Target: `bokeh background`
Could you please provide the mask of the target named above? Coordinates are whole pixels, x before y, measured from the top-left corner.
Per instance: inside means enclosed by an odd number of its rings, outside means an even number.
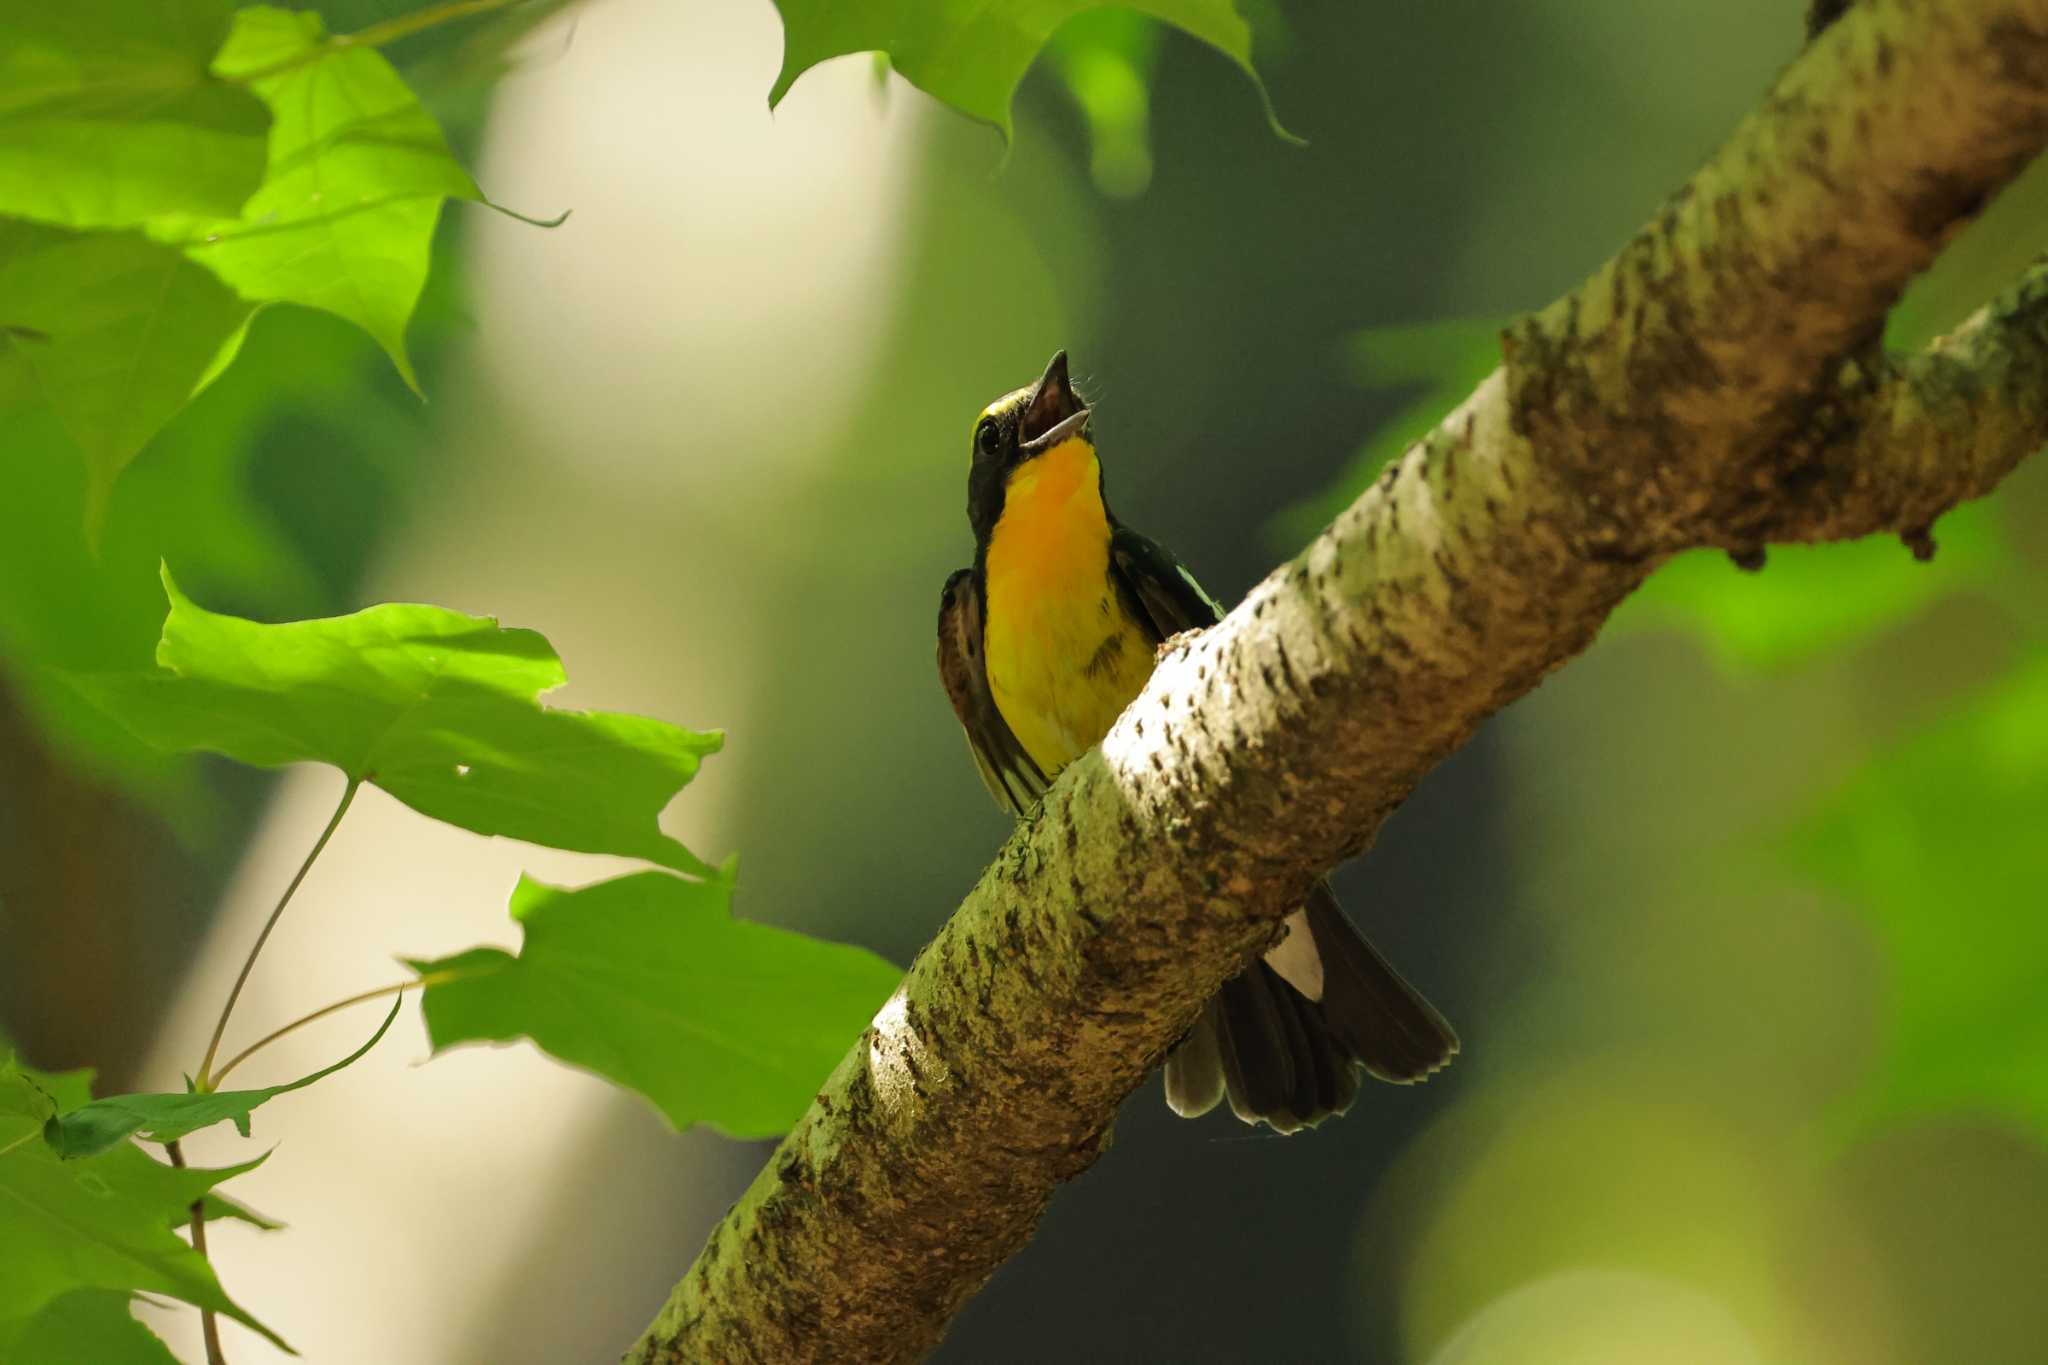
[[[332,772],[260,775],[123,754],[40,680],[39,668],[144,665],[161,618],[157,557],[206,604],[274,619],[425,600],[544,631],[575,679],[557,700],[728,728],[729,743],[667,817],[694,849],[741,853],[740,913],[912,956],[1003,838],[932,673],[936,590],[972,550],[962,508],[971,416],[1065,346],[1095,400],[1113,504],[1234,600],[1472,371],[1499,320],[1568,289],[1611,252],[1734,126],[1801,42],[1797,0],[1647,7],[1625,3],[1256,6],[1259,62],[1295,148],[1269,131],[1256,90],[1217,53],[1113,11],[1075,21],[1025,82],[1010,146],[859,57],[809,73],[770,117],[781,31],[768,1],[593,0],[559,10],[498,64],[426,37],[395,50],[498,203],[568,223],[543,231],[474,207],[451,210],[414,340],[428,406],[345,323],[288,308],[260,315],[241,360],[157,440],[119,486],[99,553],[76,537],[83,480],[57,431],[17,420],[0,443],[14,502],[0,523],[0,1025],[39,1066],[96,1065],[113,1088],[177,1084],[252,933],[337,795]],[[1922,567],[1895,544],[1780,552],[1753,578],[1712,557],[1675,564],[1592,648],[1437,772],[1338,886],[1356,917],[1462,1029],[1466,1055],[1424,1088],[1370,1090],[1346,1120],[1294,1139],[1169,1116],[1153,1082],[1129,1101],[1109,1155],[1057,1199],[1039,1236],[960,1317],[940,1360],[1836,1363],[2048,1361],[2048,687],[2043,580],[2048,473],[2037,467],[1936,529],[1943,553]],[[768,1147],[670,1131],[645,1107],[526,1048],[470,1049],[432,1062],[412,1011],[371,1059],[258,1118],[271,1161],[237,1188],[290,1231],[216,1235],[224,1281],[314,1361],[609,1360],[638,1332]],[[367,789],[264,958],[239,1016],[250,1029],[397,976],[391,960],[517,939],[502,907],[518,871],[582,882],[613,867],[433,826]],[[2001,201],[1900,311],[1899,339],[1922,338],[1976,307],[2038,249],[2048,188],[2036,174]],[[278,1076],[330,1061],[370,1024],[347,1017],[275,1050]],[[381,17],[377,0],[321,6],[337,31]],[[219,1131],[187,1142],[198,1162],[246,1154]],[[233,1360],[270,1360],[270,1347],[229,1324]],[[182,1312],[152,1319],[187,1354],[197,1328]]]

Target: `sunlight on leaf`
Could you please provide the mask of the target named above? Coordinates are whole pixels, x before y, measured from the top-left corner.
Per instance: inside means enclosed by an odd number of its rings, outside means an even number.
[[[11,1060],[0,1064],[0,1324],[31,1318],[57,1297],[79,1289],[160,1293],[225,1313],[281,1346],[285,1344],[228,1298],[209,1264],[170,1230],[185,1219],[191,1204],[215,1185],[260,1165],[263,1158],[220,1170],[178,1169],[152,1160],[128,1144],[78,1162],[64,1162],[38,1137],[53,1108],[49,1096]],[[134,1160],[114,1160],[125,1151]]]
[[[1746,573],[1719,550],[1697,550],[1677,557],[1656,573],[1616,611],[1606,629],[1610,633],[1677,627],[1700,638],[1724,672],[1743,676],[1790,668],[1838,652],[1906,622],[1940,598],[1962,590],[1989,587],[2015,568],[1989,502],[1966,504],[1943,517],[1933,533],[1940,549],[1932,563],[1921,563],[1894,537],[1870,537],[1842,544],[1770,546],[1762,570]]]
[[[532,1039],[544,1051],[646,1096],[678,1130],[701,1121],[733,1137],[766,1137],[784,1132],[802,1115],[825,1079],[902,978],[900,969],[869,951],[731,917],[729,884],[690,882],[648,871],[571,890],[522,878],[510,906],[525,935],[519,955],[484,947],[441,960],[409,963],[428,980],[423,1010],[436,1051],[464,1042]]]
[[[426,281],[433,232],[445,198],[480,199],[475,182],[451,154],[440,127],[382,55],[367,47],[331,46],[318,15],[259,6],[238,11],[234,28],[213,69],[223,77],[245,80],[273,111],[267,177],[235,221],[171,218],[152,223],[152,235],[175,244],[250,300],[293,302],[328,310],[361,326],[381,344],[409,386],[419,389],[405,342],[407,327]]]
[[[232,1121],[241,1137],[249,1137],[251,1111],[272,1098],[312,1085],[358,1061],[382,1039],[399,1012],[400,1002],[396,1000],[373,1036],[357,1050],[336,1063],[287,1084],[251,1090],[192,1093],[126,1094],[91,1101],[53,1116],[45,1124],[45,1139],[62,1156],[70,1160],[95,1155],[135,1133],[157,1142],[169,1142],[219,1122]]]
[[[328,762],[352,779],[372,782],[420,813],[474,831],[572,850],[637,857],[698,876],[717,872],[659,829],[656,818],[723,738],[635,715],[547,709],[538,696],[567,681],[560,660],[539,634],[431,606],[383,605],[342,617],[268,625],[206,611],[180,593],[166,569],[162,578],[171,603],[153,673],[69,675],[69,685],[118,723],[161,750],[205,750],[263,768],[302,762]]]
[[[1072,17],[1098,7],[1090,0],[939,0],[925,5],[892,0],[854,5],[828,0],[776,0],[785,29],[783,63],[769,97],[773,108],[805,70],[833,57],[869,51],[887,52],[894,68],[915,85],[962,112],[997,127],[1007,139],[1011,133],[1011,104],[1017,86],[1053,33]],[[1144,0],[1130,7],[1181,29],[1231,58],[1252,80],[1276,134],[1294,140],[1278,122],[1252,60],[1253,32],[1233,0]]]
[[[2048,656],[2037,653],[1996,687],[1902,746],[1877,758],[1795,834],[1786,849],[1794,864],[1868,910],[1890,957],[1892,1010],[1882,1057],[1866,1098],[1866,1118],[1956,1110],[1994,1111],[2027,1121],[2048,1137],[2048,918],[2042,911],[2041,849],[2048,810]]]
[[[64,0],[0,6],[0,213],[77,228],[133,226],[164,212],[235,217],[262,179],[269,112],[252,94],[209,73],[208,67],[230,29],[229,0]]]

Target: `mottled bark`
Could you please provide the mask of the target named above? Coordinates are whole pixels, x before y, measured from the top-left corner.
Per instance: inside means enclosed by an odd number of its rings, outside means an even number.
[[[1018,830],[707,1246],[629,1358],[634,1361],[914,1360],[937,1341],[954,1313],[1027,1238],[1056,1186],[1088,1166],[1108,1143],[1113,1116],[1219,984],[1268,944],[1311,880],[1369,845],[1387,814],[1479,724],[1588,644],[1614,605],[1675,551],[1715,545],[1752,560],[1765,544],[1895,532],[1917,542],[1941,510],[1987,489],[2048,436],[2048,266],[1927,353],[1893,364],[1874,351],[1888,307],[1955,231],[2048,140],[2048,0],[1861,0],[1818,36],[1716,157],[1588,284],[1507,332],[1505,365],[1295,559],[1274,572],[1216,629],[1172,642],[1146,692]]]

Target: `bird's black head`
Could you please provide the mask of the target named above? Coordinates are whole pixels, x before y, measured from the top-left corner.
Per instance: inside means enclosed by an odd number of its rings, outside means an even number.
[[[1038,382],[1005,395],[983,411],[974,428],[968,494],[968,513],[978,544],[985,545],[1002,513],[1009,478],[1022,464],[1074,438],[1088,440],[1090,409],[1075,392],[1070,381],[1065,351],[1056,353]]]

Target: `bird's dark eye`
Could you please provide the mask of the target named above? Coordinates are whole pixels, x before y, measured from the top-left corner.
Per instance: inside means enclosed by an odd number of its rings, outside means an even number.
[[[976,431],[975,440],[977,451],[984,456],[994,456],[1001,446],[1001,434],[999,426],[993,418],[982,420]]]

